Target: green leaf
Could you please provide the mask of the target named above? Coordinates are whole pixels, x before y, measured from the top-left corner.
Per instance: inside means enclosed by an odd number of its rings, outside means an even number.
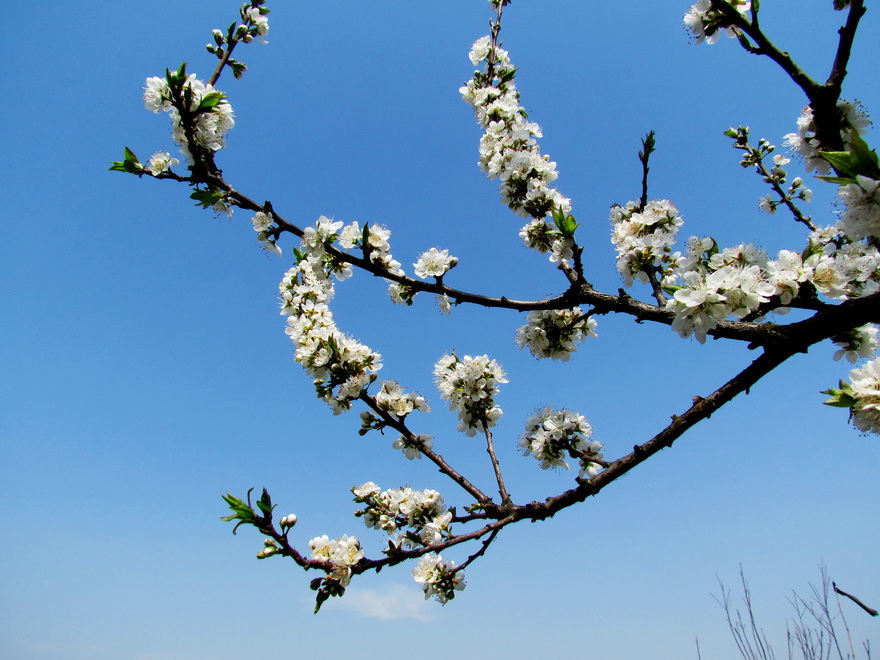
[[[189,196],[196,201],[196,203],[204,208],[209,208],[225,197],[225,193],[217,190],[209,190],[197,189]]]
[[[856,403],[856,399],[852,396],[853,392],[851,385],[841,380],[839,384],[840,389],[829,389],[820,393],[827,394],[831,397],[822,403],[828,406],[850,408]]]
[[[211,92],[202,97],[199,104],[198,109],[199,112],[205,111],[215,107],[224,99],[225,95],[221,92],[215,91],[216,92]]]
[[[576,229],[580,226],[572,215],[568,214],[561,210],[557,211],[555,209],[552,213],[552,217],[561,235],[566,238],[572,238]]]
[[[140,175],[144,174],[144,168],[139,164],[135,164],[129,161],[112,161],[109,170],[112,171],[120,171]]]
[[[825,181],[838,184],[840,185],[844,185],[857,182],[856,179],[845,177],[821,176],[818,176],[815,178]]]
[[[275,507],[272,505],[270,495],[264,487],[260,500],[256,503],[261,512],[265,515],[269,515]]]
[[[841,177],[853,179],[860,175],[876,180],[880,178],[880,162],[877,155],[857,133],[853,132],[851,136],[851,143],[849,151],[835,152],[819,152],[820,156],[830,163]]]
[[[124,161],[112,161],[109,169],[112,171],[121,171],[141,175],[144,171],[144,167],[139,161],[136,155],[128,147],[124,147]]]

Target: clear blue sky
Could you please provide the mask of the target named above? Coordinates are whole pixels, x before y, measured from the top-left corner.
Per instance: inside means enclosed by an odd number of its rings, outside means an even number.
[[[160,148],[173,151],[167,119],[142,109],[143,80],[185,60],[204,79],[215,65],[202,46],[237,15],[236,1],[112,3],[97,11],[81,3],[52,3],[26,24],[13,22],[2,45],[6,163],[0,227],[0,502],[0,657],[40,660],[178,660],[417,652],[424,657],[578,657],[605,660],[694,658],[697,635],[706,659],[737,657],[716,602],[716,575],[733,585],[741,563],[749,577],[761,620],[782,655],[790,588],[806,592],[823,559],[837,583],[879,607],[877,437],[860,437],[819,394],[849,370],[831,359],[833,346],[817,345],[592,501],[541,524],[510,527],[468,573],[468,590],[445,607],[425,602],[404,567],[357,579],[345,599],[330,601],[316,617],[307,574],[282,560],[256,561],[262,538],[251,529],[231,536],[220,494],[267,486],[283,512],[297,512],[299,547],[318,534],[356,534],[374,557],[385,540],[354,518],[349,487],[371,480],[388,487],[437,488],[462,504],[426,461],[412,463],[390,449],[391,438],[357,436],[357,413],[333,418],[293,359],[277,304],[277,282],[290,263],[261,253],[246,213],[220,219],[193,206],[185,187],[106,171],[127,144],[144,160]],[[222,79],[238,121],[219,162],[231,184],[303,226],[323,215],[390,226],[394,255],[408,268],[429,247],[448,248],[461,262],[446,280],[455,287],[518,298],[553,295],[565,286],[557,270],[518,244],[519,225],[476,166],[479,130],[457,91],[473,70],[466,56],[472,41],[486,33],[490,12],[482,0],[448,0],[440,4],[273,2],[268,47],[254,42],[240,53],[250,69],[242,80]],[[523,104],[544,130],[543,150],[559,164],[559,190],[572,199],[591,280],[604,291],[618,288],[607,208],[639,196],[638,141],[650,128],[658,132],[650,193],[674,201],[685,218],[684,236],[711,234],[724,246],[754,240],[770,252],[803,245],[801,229],[756,209],[762,183],[743,169],[722,130],[740,123],[779,145],[806,101],[771,63],[745,54],[731,41],[692,46],[680,23],[688,3],[516,0],[506,13],[502,39],[516,65]],[[498,400],[506,413],[496,435],[514,499],[527,502],[568,488],[572,475],[541,471],[515,450],[524,420],[538,405],[568,406],[586,414],[610,458],[626,453],[751,360],[745,347],[683,340],[669,330],[607,317],[570,364],[536,362],[513,345],[517,314],[459,308],[442,318],[428,297],[409,310],[391,306],[380,283],[361,274],[339,288],[338,323],[384,356],[384,374],[428,395],[436,410],[424,423],[443,453],[486,486],[492,480],[479,445],[459,434],[431,384],[431,365],[443,352],[488,353],[503,364],[511,379]],[[839,20],[829,2],[765,1],[766,30],[818,78],[828,72]],[[880,14],[871,2],[843,95],[877,112]],[[812,214],[822,222],[833,222],[833,194],[816,181]],[[876,638],[877,622],[848,606],[854,638]]]

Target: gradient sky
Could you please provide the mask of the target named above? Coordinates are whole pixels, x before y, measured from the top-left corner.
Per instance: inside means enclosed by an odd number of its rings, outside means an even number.
[[[424,461],[411,463],[390,449],[391,437],[359,437],[357,412],[333,418],[295,362],[277,306],[277,283],[290,264],[291,240],[281,260],[260,251],[247,213],[219,218],[194,206],[184,186],[106,171],[127,144],[145,161],[154,150],[174,151],[167,118],[144,111],[143,80],[181,62],[206,79],[216,63],[202,45],[238,15],[235,1],[144,3],[46,3],[26,22],[7,25],[0,76],[8,93],[0,111],[7,153],[0,242],[0,484],[4,514],[0,534],[0,657],[42,660],[171,660],[398,654],[497,658],[576,657],[606,660],[695,658],[697,636],[705,658],[736,658],[716,596],[719,579],[734,586],[741,564],[750,581],[760,620],[782,657],[791,588],[807,594],[822,561],[840,586],[879,608],[877,437],[861,437],[819,393],[847,375],[830,344],[816,345],[597,497],[542,524],[509,527],[468,573],[468,589],[446,606],[424,601],[405,566],[357,578],[345,598],[329,601],[315,617],[309,575],[280,559],[256,561],[262,538],[251,528],[232,535],[220,493],[267,487],[283,513],[300,516],[293,538],[302,549],[313,536],[356,534],[373,557],[385,541],[352,516],[351,486],[372,480],[384,487],[439,488],[451,505],[467,503]],[[388,225],[394,254],[407,268],[429,247],[448,248],[461,262],[446,280],[454,287],[520,299],[556,295],[566,284],[545,258],[523,249],[517,235],[521,222],[498,202],[497,187],[476,168],[479,129],[457,89],[473,72],[466,52],[486,31],[491,12],[482,0],[440,2],[271,2],[269,45],[251,44],[238,54],[251,68],[240,81],[222,78],[238,122],[218,163],[233,186],[303,226],[322,216]],[[684,216],[683,236],[711,234],[725,247],[753,240],[770,252],[803,246],[803,231],[786,217],[762,215],[755,203],[765,191],[755,173],[741,169],[724,129],[741,124],[779,145],[806,101],[771,62],[747,55],[727,38],[712,46],[691,44],[680,23],[686,3],[516,0],[506,12],[502,39],[517,67],[522,102],[545,131],[541,149],[558,163],[560,192],[572,198],[591,282],[606,292],[620,287],[609,237],[608,207],[639,197],[638,141],[649,129],[658,132],[650,195],[673,200]],[[390,305],[381,283],[360,273],[338,288],[338,324],[384,355],[383,374],[427,395],[436,411],[421,421],[445,456],[488,489],[492,477],[479,444],[461,435],[433,388],[430,367],[446,351],[491,355],[510,375],[498,401],[506,412],[495,438],[515,500],[541,499],[571,486],[572,474],[542,471],[515,448],[524,420],[539,405],[567,406],[586,414],[611,459],[655,434],[696,395],[706,395],[751,361],[745,346],[681,339],[668,329],[607,316],[570,363],[537,362],[512,344],[519,314],[460,307],[444,318],[427,296],[406,310]],[[765,0],[766,32],[817,78],[828,74],[841,15],[823,1]],[[880,13],[870,4],[843,96],[879,108]],[[815,181],[814,219],[833,223],[833,189]],[[877,622],[844,603],[854,638],[877,637]]]

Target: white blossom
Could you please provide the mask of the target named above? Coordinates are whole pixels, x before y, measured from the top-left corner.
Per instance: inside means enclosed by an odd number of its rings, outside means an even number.
[[[867,363],[863,367],[854,369],[850,372],[851,386],[851,395],[855,401],[852,407],[852,420],[855,426],[864,432],[880,433],[880,359],[874,359]]]
[[[168,171],[173,167],[179,165],[179,160],[170,156],[169,152],[156,152],[151,156],[148,167],[151,173],[155,176]]]
[[[331,540],[326,534],[312,539],[309,543],[313,559],[328,564],[330,569],[327,576],[336,580],[344,587],[349,585],[351,576],[351,566],[355,565],[364,555],[357,537],[345,535],[339,539]]]
[[[685,27],[691,31],[697,43],[705,42],[712,44],[716,42],[723,30],[730,37],[735,37],[738,29],[731,25],[728,20],[721,11],[712,8],[711,0],[699,0],[696,4],[690,6],[689,10],[684,16]],[[747,0],[727,0],[727,3],[745,17],[751,7],[751,2]]]
[[[455,563],[451,561],[444,561],[440,554],[431,553],[422,556],[412,572],[415,581],[421,585],[426,599],[434,596],[442,605],[454,597],[456,591],[465,589],[464,572],[455,570]]]
[[[430,250],[421,254],[417,262],[414,264],[416,276],[425,279],[429,277],[442,277],[446,272],[457,264],[458,260],[454,257],[450,257],[448,250],[439,250],[436,248],[431,248]]]
[[[851,363],[855,363],[861,358],[873,357],[878,346],[877,335],[877,328],[871,324],[866,325],[855,328],[840,336],[831,338],[834,343],[841,348],[834,353],[833,360],[838,361],[844,357]]]
[[[819,174],[828,174],[831,169],[830,163],[818,154],[823,146],[816,135],[817,127],[815,123],[812,108],[808,105],[803,110],[797,122],[798,129],[796,133],[791,133],[786,135],[783,143],[791,150],[798,153],[804,160],[808,172],[815,169]],[[841,136],[845,149],[851,142],[852,133],[863,134],[870,122],[866,114],[857,103],[841,100],[837,104],[841,119]]]
[[[535,310],[528,314],[526,324],[517,330],[515,342],[519,349],[527,348],[537,359],[550,358],[555,360],[568,361],[577,349],[576,344],[584,341],[589,337],[597,337],[595,330],[597,322],[592,316],[584,318],[581,308],[559,310]]]
[[[840,226],[847,235],[856,239],[869,238],[880,239],[880,182],[858,174],[856,182],[840,186],[838,190],[838,197],[843,207],[840,217]]]
[[[460,359],[454,353],[442,356],[434,368],[435,383],[443,399],[448,400],[450,410],[457,411],[460,421],[458,429],[470,437],[493,426],[502,415],[502,409],[495,405],[494,396],[499,393],[498,384],[507,382],[506,375],[499,364],[485,355],[474,357],[467,355]]]
[[[548,405],[527,420],[525,430],[519,444],[525,456],[532,455],[539,461],[542,469],[557,468],[570,469],[565,459],[570,456],[578,459],[581,465],[580,476],[594,476],[600,470],[600,466],[590,459],[602,459],[602,446],[598,441],[588,439],[592,432],[592,427],[582,415],[568,410],[555,410]]]

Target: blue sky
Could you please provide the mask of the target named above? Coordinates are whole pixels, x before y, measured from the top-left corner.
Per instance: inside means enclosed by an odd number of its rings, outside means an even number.
[[[440,488],[451,504],[464,504],[425,462],[410,462],[390,449],[391,438],[357,436],[357,414],[333,417],[295,363],[277,306],[277,284],[290,262],[260,252],[247,213],[226,220],[194,207],[184,187],[106,171],[127,144],[144,160],[160,148],[174,151],[167,118],[142,109],[143,79],[185,62],[204,79],[215,66],[202,44],[236,16],[237,3],[155,1],[104,6],[99,19],[80,3],[58,3],[4,40],[6,100],[0,110],[9,159],[0,216],[0,337],[0,479],[4,508],[0,548],[0,656],[35,660],[291,658],[313,653],[378,655],[402,648],[441,658],[451,646],[463,657],[694,658],[696,636],[707,659],[736,657],[714,594],[717,576],[733,585],[740,563],[749,577],[762,623],[782,654],[790,589],[806,592],[822,560],[838,584],[878,607],[877,439],[858,435],[820,393],[847,375],[828,345],[817,345],[593,500],[540,524],[509,528],[468,572],[468,589],[446,607],[424,602],[406,567],[356,579],[345,598],[328,602],[316,617],[307,574],[279,559],[259,562],[260,536],[246,529],[232,537],[220,493],[267,487],[283,512],[297,512],[296,541],[303,548],[312,536],[356,534],[373,556],[385,541],[353,517],[349,487],[371,480],[384,487]],[[389,226],[394,254],[407,268],[429,247],[448,248],[461,262],[446,281],[456,287],[519,299],[554,295],[565,286],[557,270],[518,243],[519,220],[498,202],[497,187],[476,168],[479,128],[456,90],[472,74],[467,49],[488,30],[489,7],[478,0],[450,0],[437,6],[406,3],[271,3],[269,45],[251,44],[239,53],[250,68],[242,80],[222,79],[238,121],[218,162],[235,187],[303,226],[323,215]],[[779,145],[806,101],[769,62],[745,54],[731,41],[695,47],[680,26],[687,3],[517,2],[506,11],[502,38],[516,66],[523,104],[545,131],[541,149],[559,164],[559,190],[572,199],[591,280],[602,290],[618,289],[607,208],[639,196],[638,140],[651,128],[658,133],[650,194],[674,201],[685,218],[684,236],[711,234],[724,246],[753,240],[772,253],[804,242],[800,227],[757,210],[762,183],[739,160],[722,131],[740,123]],[[569,364],[538,362],[512,345],[518,315],[462,307],[443,318],[427,297],[408,310],[391,306],[379,281],[360,275],[338,288],[339,325],[384,355],[384,374],[428,395],[436,409],[423,423],[444,455],[487,487],[491,479],[481,447],[459,433],[431,384],[431,366],[443,352],[488,353],[510,374],[499,400],[506,413],[496,435],[510,488],[517,501],[543,498],[570,486],[572,475],[541,471],[515,449],[524,421],[535,408],[549,404],[581,411],[612,458],[652,436],[695,395],[709,393],[751,360],[744,346],[681,339],[667,329],[607,317]],[[827,2],[766,1],[762,9],[767,32],[817,78],[828,73],[840,15]],[[863,23],[844,95],[876,111],[879,16],[872,5]],[[812,213],[819,222],[833,222],[833,192],[815,181]],[[876,622],[847,606],[854,638],[876,637]]]

